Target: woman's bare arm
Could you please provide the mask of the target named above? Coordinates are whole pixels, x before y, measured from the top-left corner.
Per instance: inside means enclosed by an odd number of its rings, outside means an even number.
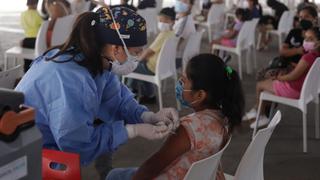
[[[177,129],[176,133],[168,137],[168,138],[159,151],[152,155],[148,160],[143,163],[134,176],[133,179],[136,180],[152,179],[156,177],[167,167],[175,160],[179,157],[186,152],[190,150],[191,146],[189,138],[186,129],[182,126],[181,126]]]

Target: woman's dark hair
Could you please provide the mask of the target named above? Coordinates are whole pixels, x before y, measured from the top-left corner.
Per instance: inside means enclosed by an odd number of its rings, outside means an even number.
[[[82,61],[76,61],[79,65],[83,66],[88,69],[89,72],[94,76],[103,72],[103,66],[101,58],[101,52],[104,44],[99,43],[96,31],[96,24],[98,24],[99,18],[98,14],[93,12],[86,12],[80,15],[79,15],[74,24],[70,36],[65,43],[59,46],[54,47],[48,50],[45,54],[51,50],[57,48],[61,50],[55,55],[52,57],[46,59],[51,60],[58,63],[60,62],[53,59],[63,54],[69,54],[73,56],[67,61],[61,61],[63,62],[72,61],[74,57],[80,53],[85,57]]]
[[[238,16],[240,15],[241,17],[241,21],[245,21],[249,20],[251,16],[250,14],[250,10],[248,9],[241,8],[237,8],[235,12],[235,15]]]
[[[297,13],[300,13],[302,11],[307,11],[309,15],[310,14],[313,18],[317,18],[318,17],[318,13],[317,10],[312,6],[308,5],[304,7]]]
[[[211,54],[201,54],[192,58],[188,63],[186,70],[186,75],[188,79],[192,81],[192,90],[202,90],[206,91],[207,95],[207,99],[205,100],[203,105],[208,108],[217,109],[221,109],[222,113],[229,119],[229,124],[232,131],[233,127],[241,123],[241,121],[244,111],[244,98],[241,83],[238,75],[236,71],[226,66],[222,60],[218,56]]]

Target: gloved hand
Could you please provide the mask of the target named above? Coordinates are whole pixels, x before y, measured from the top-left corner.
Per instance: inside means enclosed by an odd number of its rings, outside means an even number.
[[[141,117],[144,122],[146,123],[155,124],[159,122],[166,122],[164,123],[168,126],[172,126],[172,129],[175,130],[180,124],[178,113],[174,108],[164,108],[156,113],[150,112],[144,112]],[[171,124],[173,125],[170,125]]]
[[[170,131],[166,125],[154,125],[142,123],[143,124],[127,124],[126,127],[128,134],[128,136],[130,139],[138,136],[151,140],[160,139],[168,135]]]

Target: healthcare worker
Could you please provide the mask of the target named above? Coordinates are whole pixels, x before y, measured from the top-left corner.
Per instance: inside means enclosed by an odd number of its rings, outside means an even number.
[[[135,58],[142,50],[142,46],[146,45],[146,23],[144,19],[133,11],[124,7],[108,8],[104,7],[95,12],[87,12],[80,15],[76,20],[69,38],[65,43],[49,50],[41,56],[35,59],[31,67],[15,89],[25,94],[25,104],[36,108],[36,117],[35,121],[43,136],[43,148],[55,149],[70,152],[80,153],[81,165],[86,165],[105,152],[112,152],[130,138],[138,136],[152,140],[162,138],[179,125],[177,112],[172,108],[165,108],[156,113],[151,112],[144,106],[138,104],[133,95],[119,80],[117,75],[127,74],[133,71],[137,65]]]

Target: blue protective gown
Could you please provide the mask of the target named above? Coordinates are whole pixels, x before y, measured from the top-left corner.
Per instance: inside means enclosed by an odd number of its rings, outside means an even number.
[[[45,58],[51,57],[60,50],[55,49],[36,59],[29,70],[15,89],[25,94],[25,104],[36,108],[36,116],[35,121],[43,136],[43,148],[58,149],[63,151],[80,153],[81,165],[88,164],[102,153],[114,151],[120,145],[127,141],[128,135],[125,126],[126,123],[131,124],[142,123],[141,114],[148,109],[144,106],[139,105],[133,97],[133,94],[121,83],[116,75],[108,71],[104,71],[103,74],[93,77],[85,67],[78,65],[75,61],[81,60],[81,55],[77,56],[71,61],[63,63],[57,63],[50,61],[45,61]],[[72,56],[67,54],[56,57],[56,61],[65,61]],[[98,119],[97,118],[105,122],[97,126],[94,125],[94,119]]]

